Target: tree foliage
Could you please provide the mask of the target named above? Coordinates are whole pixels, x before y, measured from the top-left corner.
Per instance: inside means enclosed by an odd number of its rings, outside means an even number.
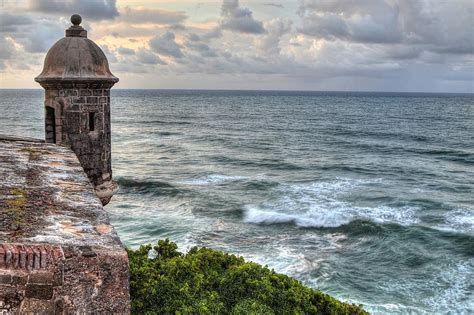
[[[186,255],[177,251],[177,245],[167,239],[159,241],[156,246],[146,245],[136,250],[127,249],[130,262],[130,288],[132,303],[132,312],[138,314],[230,314],[234,315],[253,314],[367,314],[360,306],[341,302],[319,291],[303,286],[299,281],[252,262],[245,262],[243,258],[206,248],[192,248]]]

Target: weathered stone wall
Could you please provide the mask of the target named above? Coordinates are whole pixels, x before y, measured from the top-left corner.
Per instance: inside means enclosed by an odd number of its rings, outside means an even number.
[[[87,178],[75,154],[67,147],[44,143],[25,141],[12,138],[4,139],[0,138],[0,314],[119,314],[129,313],[129,271],[127,254],[113,228],[108,221],[107,215],[95,193],[93,187]]]
[[[45,85],[45,106],[54,109],[55,123],[55,138],[57,144],[69,145],[78,157],[81,164],[92,183],[97,186],[112,179],[111,161],[110,99],[110,84],[96,83],[64,83]],[[54,130],[46,117],[46,140],[50,143],[52,138],[49,134]]]
[[[17,313],[61,314],[99,312],[109,314],[127,311],[128,297],[126,284],[128,283],[128,261],[124,255],[107,253],[93,249],[87,246],[55,246],[40,244],[35,245],[13,244],[2,244],[0,248],[0,313]]]

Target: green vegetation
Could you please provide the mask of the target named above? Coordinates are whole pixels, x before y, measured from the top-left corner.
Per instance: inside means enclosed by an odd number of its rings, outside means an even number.
[[[139,314],[291,314],[368,314],[359,306],[341,302],[323,293],[304,286],[299,281],[252,262],[245,262],[243,258],[206,248],[193,248],[186,255],[177,251],[177,245],[167,240],[160,240],[156,246],[147,245],[135,250],[128,249],[131,270],[130,281],[132,304],[132,313]]]

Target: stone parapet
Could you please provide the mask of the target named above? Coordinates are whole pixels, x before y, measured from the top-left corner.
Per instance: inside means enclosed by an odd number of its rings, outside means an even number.
[[[126,314],[130,312],[129,299],[129,271],[127,254],[113,228],[109,223],[107,215],[95,193],[76,156],[69,148],[52,144],[24,141],[20,139],[8,140],[0,140],[0,225],[0,314],[87,314],[91,313],[110,314]]]

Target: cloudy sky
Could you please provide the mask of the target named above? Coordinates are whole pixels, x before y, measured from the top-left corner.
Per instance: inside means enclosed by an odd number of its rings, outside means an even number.
[[[239,0],[142,0],[0,0],[0,87],[5,88],[40,88],[32,79],[41,72],[43,60],[49,47],[64,35],[64,30],[70,25],[69,18],[72,13],[80,13],[89,37],[102,47],[108,58],[112,72],[121,79],[117,88],[172,88],[321,90],[459,92],[474,92],[474,0]]]

